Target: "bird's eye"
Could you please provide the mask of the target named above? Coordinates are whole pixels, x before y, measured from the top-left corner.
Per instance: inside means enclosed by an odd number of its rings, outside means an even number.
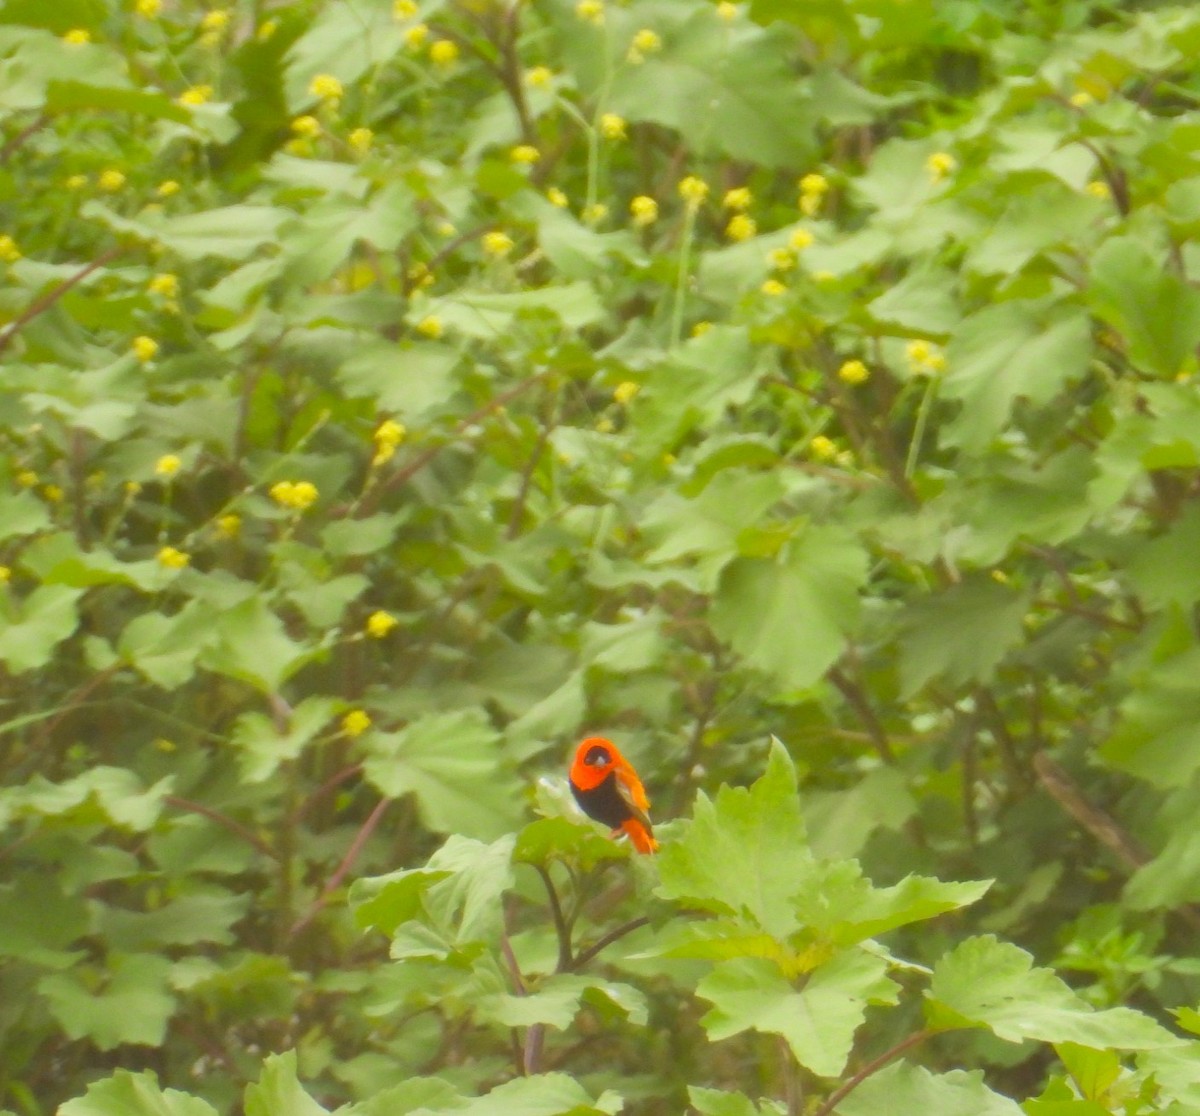
[[[603,766],[609,763],[611,758],[607,749],[597,746],[590,749],[586,755],[584,761],[586,765],[593,766]]]

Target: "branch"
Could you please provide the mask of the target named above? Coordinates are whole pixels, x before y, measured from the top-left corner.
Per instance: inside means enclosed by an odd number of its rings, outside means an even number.
[[[831,1094],[813,1116],[831,1116],[840,1102],[860,1084],[906,1050],[922,1042],[937,1032],[930,1030],[921,1030],[910,1035],[865,1065]]]
[[[168,795],[163,799],[168,805],[203,816],[213,821],[245,841],[265,856],[273,860],[279,860],[278,853],[247,827],[217,810],[200,803],[174,795]]]
[[[57,286],[34,300],[0,335],[0,352],[4,351],[18,332],[31,321],[49,309],[71,289],[93,273],[125,252],[126,248],[118,246],[102,254],[78,272]]]
[[[646,916],[640,916],[607,933],[591,946],[584,950],[576,956],[565,971],[575,972],[581,969],[607,947],[624,937],[650,923],[650,918]]]
[[[331,894],[339,887],[357,859],[363,848],[391,804],[391,800],[385,798],[380,801],[359,830],[338,867],[327,881],[318,897],[302,917],[294,923],[288,932],[288,937],[292,938],[308,925],[326,905]]]
[[[882,760],[890,765],[894,765],[896,761],[895,755],[891,748],[887,734],[858,683],[852,680],[837,667],[829,671],[828,677],[854,711],[864,726]]]
[[[572,971],[573,963],[570,936],[570,930],[564,917],[560,901],[548,871],[540,865],[533,865],[543,882],[547,891],[558,942],[558,959],[555,971],[560,973]]]

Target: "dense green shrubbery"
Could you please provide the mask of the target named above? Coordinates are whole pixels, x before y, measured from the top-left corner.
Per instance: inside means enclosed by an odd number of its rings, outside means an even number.
[[[1196,959],[1200,566],[1197,237],[1200,10],[1181,7],[864,0],[631,0],[334,0],[205,8],[188,0],[0,0],[0,432],[3,436],[0,821],[0,1103],[21,1114],[165,1113],[446,1112],[841,1113],[1200,1112]],[[611,734],[639,764],[662,825],[663,854],[636,860],[571,814],[561,771],[584,729]]]

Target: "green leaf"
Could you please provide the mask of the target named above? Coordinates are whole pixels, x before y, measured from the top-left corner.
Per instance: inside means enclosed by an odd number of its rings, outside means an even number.
[[[855,949],[841,954],[812,973],[802,989],[798,992],[771,961],[749,958],[720,963],[697,985],[696,994],[715,1006],[700,1020],[712,1040],[720,1040],[747,1030],[782,1035],[800,1064],[820,1076],[833,1077],[843,1072],[868,1003],[896,1003],[899,987],[886,976],[887,961]]]
[[[688,1085],[688,1096],[691,1106],[702,1116],[763,1116],[767,1114],[774,1116],[781,1116],[784,1110],[781,1106],[770,1101],[764,1101],[761,1108],[748,1097],[740,1093],[736,1093]]]
[[[145,212],[136,219],[123,218],[98,201],[88,200],[80,209],[81,217],[98,219],[115,232],[127,235],[148,243],[160,245],[186,262],[214,257],[233,260],[245,260],[261,247],[276,241],[279,229],[292,215],[285,209],[260,205],[236,205],[180,215]]]
[[[683,837],[663,846],[658,858],[661,880],[657,894],[708,910],[749,917],[764,930],[782,940],[800,926],[792,900],[799,881],[809,874],[813,863],[801,818],[795,770],[785,748],[774,739],[765,773],[748,788],[721,786],[714,802],[702,793],[697,798],[693,819]]]
[[[956,1070],[943,1074],[933,1074],[927,1068],[900,1061],[895,1063],[868,1077],[838,1104],[840,1116],[874,1116],[886,1112],[926,1113],[930,1116],[1022,1116],[1022,1107],[1009,1098],[990,1090],[985,1084],[982,1071],[969,1072]]]
[[[92,1082],[83,1097],[67,1101],[58,1108],[58,1116],[217,1116],[217,1110],[201,1098],[188,1095],[177,1090],[160,1088],[154,1072],[133,1073],[119,1068],[108,1078]]]
[[[89,930],[89,916],[83,896],[65,894],[60,883],[48,875],[22,874],[11,884],[0,887],[0,956],[25,960],[39,966],[58,968],[67,966],[80,955],[68,952],[67,948]]]
[[[42,585],[33,590],[25,599],[9,609],[0,621],[0,659],[12,673],[17,674],[42,667],[50,660],[57,645],[73,634],[79,622],[77,603],[83,594],[81,590],[62,585]]]
[[[591,283],[577,281],[571,283],[547,286],[509,293],[494,293],[461,289],[455,294],[429,299],[420,303],[420,317],[435,316],[447,327],[466,337],[489,340],[512,329],[517,318],[533,314],[547,314],[558,320],[565,328],[578,329],[599,323],[608,312]]]
[[[46,109],[51,112],[88,109],[135,114],[152,119],[164,119],[187,125],[192,119],[191,112],[164,94],[140,89],[107,87],[73,80],[50,81],[47,91]]]
[[[565,861],[584,873],[604,861],[628,859],[629,854],[625,846],[612,840],[589,825],[581,825],[561,817],[541,818],[525,827],[518,834],[513,853],[513,862],[544,866],[558,860]]]
[[[525,1027],[540,1024],[563,1030],[569,1029],[587,994],[593,999],[598,996],[620,1008],[622,1013],[644,1023],[646,1018],[645,996],[629,985],[608,983],[595,977],[567,974],[554,974],[542,980],[536,988],[523,995],[496,993],[483,997],[476,1007],[484,1017],[506,1027]]]
[[[432,885],[452,875],[452,871],[423,868],[398,871],[385,876],[355,880],[351,886],[349,898],[355,914],[355,924],[363,929],[374,928],[390,936],[404,923],[419,917],[423,910],[422,897]]]
[[[970,453],[982,453],[1006,424],[1016,399],[1023,398],[1038,406],[1047,403],[1070,382],[1084,377],[1092,353],[1089,317],[1082,308],[1066,302],[1011,301],[988,307],[967,318],[955,331],[946,352],[948,370],[939,388],[943,397],[962,401],[962,410],[945,428],[941,441]]]
[[[0,493],[0,538],[7,539],[30,535],[43,530],[50,526],[50,519],[44,504],[28,491]]]
[[[271,1054],[265,1059],[259,1081],[246,1087],[244,1099],[245,1116],[323,1116],[328,1110],[323,1107],[306,1092],[298,1081],[295,1050],[280,1054]]]
[[[927,997],[927,1012],[934,1026],[980,1026],[1009,1042],[1036,1040],[1055,1043],[1070,1042],[1101,1049],[1147,1050],[1178,1045],[1181,1041],[1143,1013],[1125,1007],[1094,1010],[1049,969],[1034,967],[1031,955],[1018,947],[989,935],[966,939],[936,964]]]
[[[250,895],[210,894],[182,896],[154,909],[146,911],[133,911],[105,905],[99,908],[96,917],[96,929],[111,947],[122,951],[135,952],[165,945],[195,946],[201,943],[232,945],[236,939],[231,928],[246,912],[253,900]]]
[[[1091,259],[1089,301],[1100,317],[1122,332],[1127,342],[1129,359],[1139,369],[1169,379],[1196,366],[1195,349],[1200,342],[1200,294],[1141,242],[1133,237],[1114,237],[1101,246]]]
[[[169,616],[156,612],[145,612],[131,620],[122,631],[117,646],[118,654],[151,682],[164,689],[176,689],[194,676],[197,658],[214,637],[211,610],[198,601],[191,601],[178,612]]]
[[[966,580],[940,593],[915,599],[901,622],[904,631],[899,654],[902,696],[909,699],[932,679],[942,678],[953,687],[988,680],[1009,651],[1023,640],[1023,625],[1030,597],[982,576]]]
[[[159,1047],[164,1041],[168,1022],[175,1010],[175,999],[169,990],[170,960],[157,954],[111,955],[107,957],[104,986],[98,989],[85,982],[78,971],[48,974],[38,982],[38,991],[46,998],[50,1011],[66,1035],[73,1040],[87,1039],[101,1050],[110,1050],[127,1042]]]
[[[562,1073],[552,1073],[517,1078],[493,1089],[489,1093],[452,1110],[462,1116],[576,1116],[616,1116],[625,1106],[617,1093],[606,1091],[594,1100],[572,1076]],[[248,1111],[247,1116],[256,1116]]]
[[[282,622],[262,597],[253,597],[216,615],[212,621],[213,641],[201,651],[200,664],[215,672],[245,681],[267,694],[275,694],[283,682],[318,654],[320,650],[290,639]]]
[[[422,821],[433,830],[492,838],[511,829],[521,810],[519,786],[500,755],[500,736],[482,710],[468,709],[457,712],[430,714],[397,733],[372,732],[369,745],[371,752],[365,763],[366,777],[384,794],[391,798],[413,793]]]
[[[230,740],[239,750],[239,763],[244,783],[260,783],[276,774],[281,764],[297,759],[330,721],[339,705],[336,699],[310,696],[292,708],[287,717],[287,725],[281,728],[274,717],[253,711],[242,714],[235,723]]]
[[[932,335],[949,334],[958,323],[961,315],[952,293],[954,286],[951,275],[939,268],[929,267],[915,270],[887,289],[884,293],[866,305],[866,312],[875,322],[902,330]]]
[[[749,664],[765,672],[784,690],[798,690],[813,686],[840,655],[857,623],[859,611],[858,592],[867,577],[867,555],[853,536],[841,528],[811,525],[800,529],[784,546],[776,559],[740,558],[727,565],[722,573],[711,617],[713,628]]]

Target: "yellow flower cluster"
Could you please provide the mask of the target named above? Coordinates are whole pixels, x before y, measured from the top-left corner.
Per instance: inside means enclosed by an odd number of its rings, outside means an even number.
[[[843,363],[838,370],[838,377],[844,382],[851,385],[857,385],[866,381],[871,373],[862,360],[852,359]]]
[[[599,119],[599,129],[602,136],[606,139],[613,141],[626,139],[626,120],[615,113],[603,113]]]
[[[608,208],[604,203],[594,202],[585,207],[581,213],[581,219],[586,225],[593,226],[599,224],[608,215]]]
[[[309,85],[309,93],[327,103],[335,103],[343,97],[344,90],[342,84],[338,78],[330,74],[322,73],[314,76]]]
[[[906,355],[911,371],[917,374],[937,375],[946,370],[946,360],[941,347],[922,339],[915,339],[908,342],[906,349]]]
[[[623,406],[632,401],[641,390],[640,385],[633,381],[623,381],[613,390],[613,398],[616,403]]]
[[[396,618],[386,611],[377,610],[367,618],[365,629],[370,638],[381,639],[386,637],[399,622]]]
[[[136,358],[140,363],[147,363],[153,360],[159,351],[159,345],[153,338],[143,335],[134,338],[131,348]]]
[[[484,234],[480,241],[485,253],[495,258],[501,258],[509,254],[514,246],[514,241],[504,232],[495,230]]]
[[[401,22],[414,18],[418,13],[418,8],[414,0],[394,0],[392,9],[393,17],[396,21]]]
[[[403,425],[391,419],[387,419],[380,423],[372,435],[375,446],[375,451],[372,461],[372,467],[378,467],[385,463],[394,456],[395,450],[406,439],[407,431]]]
[[[935,152],[926,159],[925,168],[932,182],[937,183],[950,176],[957,168],[957,161],[952,155],[946,152]]]
[[[178,104],[188,107],[195,107],[205,104],[211,99],[213,92],[213,87],[207,83],[188,87],[177,99]]]
[[[154,19],[160,14],[162,5],[162,0],[136,0],[134,8],[137,15],[147,19]]]
[[[172,546],[164,546],[158,551],[157,560],[164,567],[177,570],[186,567],[190,561],[190,555]]]
[[[97,180],[100,188],[107,192],[116,192],[122,189],[126,182],[126,175],[118,169],[109,168],[101,172]]]
[[[320,122],[314,115],[306,114],[294,118],[290,123],[290,129],[296,136],[307,139],[313,139],[321,135],[323,129]]]
[[[91,35],[89,31],[85,29],[70,29],[62,37],[64,42],[70,45],[82,45],[91,42]]]
[[[444,69],[452,67],[457,61],[460,53],[458,45],[451,40],[441,39],[432,43],[429,49],[430,60],[439,67]]]
[[[520,144],[511,148],[509,152],[509,161],[517,165],[533,165],[541,158],[537,147],[529,144]]]
[[[342,731],[345,736],[352,739],[361,735],[371,727],[372,722],[370,717],[364,710],[356,709],[345,714],[341,722]]]
[[[662,39],[654,30],[647,28],[642,28],[634,36],[626,55],[626,59],[630,64],[637,65],[643,63],[646,55],[657,53],[662,49]]]
[[[709,194],[709,186],[704,180],[696,176],[687,176],[678,184],[678,191],[690,210],[698,209],[703,203]]]
[[[409,50],[416,51],[422,49],[429,35],[429,27],[423,23],[417,23],[407,29],[404,34],[405,45]]]
[[[352,130],[347,137],[347,142],[352,151],[359,156],[365,156],[370,149],[374,140],[374,132],[368,127],[359,127]]]
[[[436,315],[425,315],[415,326],[416,330],[424,336],[434,340],[441,338],[444,332],[444,326],[441,318]]]
[[[168,299],[174,299],[178,297],[180,289],[178,277],[172,273],[159,273],[152,277],[147,286],[148,291]]]
[[[168,479],[174,477],[178,472],[182,465],[181,459],[176,454],[167,454],[160,457],[155,464],[155,474],[161,477]]]
[[[0,262],[8,263],[12,263],[22,258],[22,254],[15,240],[11,235],[5,234],[0,234]]]
[[[237,538],[241,529],[241,517],[233,512],[218,517],[216,521],[216,528],[219,535],[224,538],[229,539]]]
[[[281,506],[298,511],[303,511],[309,508],[319,497],[319,492],[315,485],[307,481],[281,481],[271,486],[269,493],[270,497]]]
[[[755,220],[745,213],[735,213],[726,226],[725,234],[728,239],[734,242],[741,242],[753,238],[757,232],[757,226]]]
[[[820,461],[831,461],[838,455],[838,449],[836,443],[825,435],[817,435],[810,440],[809,448],[814,458]]]
[[[658,205],[654,198],[644,195],[640,195],[633,198],[630,203],[630,211],[632,222],[636,227],[642,228],[654,223],[658,217]]]
[[[538,88],[543,88],[547,87],[552,83],[554,76],[553,70],[543,65],[539,65],[531,68],[526,72],[525,77],[526,81],[531,87]]]
[[[726,192],[722,200],[723,207],[737,212],[742,212],[748,209],[752,201],[752,194],[749,188],[744,186],[731,189]]]
[[[605,6],[602,0],[579,0],[574,9],[578,19],[598,27],[605,23]]]

